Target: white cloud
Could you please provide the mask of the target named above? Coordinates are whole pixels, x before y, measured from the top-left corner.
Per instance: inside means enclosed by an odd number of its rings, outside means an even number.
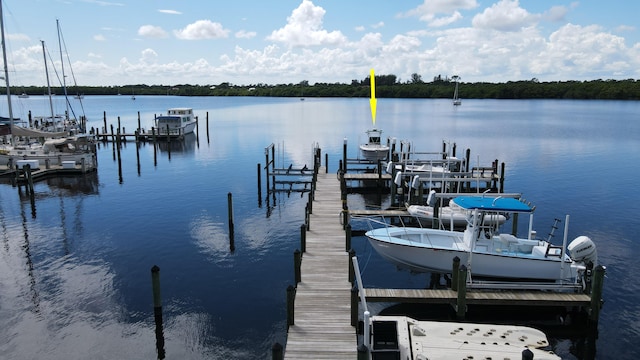
[[[303,0],[299,7],[293,10],[292,14],[287,19],[287,23],[283,28],[273,31],[271,35],[266,38],[268,40],[285,43],[289,46],[299,47],[322,45],[339,45],[344,44],[347,40],[345,36],[339,31],[328,32],[322,28],[323,18],[326,12],[322,7],[316,6],[309,0]]]
[[[622,37],[603,32],[601,28],[595,25],[583,26],[568,24],[555,31],[549,38],[549,42],[545,50],[532,60],[531,71],[538,73],[551,73],[560,74],[564,72],[574,74],[579,74],[583,76],[594,76],[598,78],[598,74],[613,73],[631,69],[637,61],[631,57],[630,49],[626,48]]]
[[[461,14],[457,11],[454,12],[454,13],[447,17],[443,17],[435,18],[431,21],[429,22],[429,26],[432,27],[442,27],[453,23],[463,18]]]
[[[181,15],[182,13],[182,12],[174,10],[164,9],[159,9],[158,12],[166,14],[175,15]]]
[[[106,1],[92,0],[83,0],[83,2],[96,4],[102,6],[124,6],[124,4],[122,3],[110,2]]]
[[[138,30],[138,35],[145,37],[152,38],[164,38],[168,37],[168,36],[167,32],[160,27],[151,25],[142,25]]]
[[[30,42],[31,40],[28,35],[19,33],[17,34],[6,34],[6,36],[7,40],[23,42]]]
[[[215,39],[222,38],[227,38],[230,31],[226,29],[219,23],[208,20],[199,20],[188,25],[183,29],[174,31],[174,34],[177,38],[187,40]]]
[[[94,35],[93,38],[96,41],[106,41],[106,37],[105,36],[101,34],[96,34],[98,35]]]
[[[371,27],[375,29],[381,28],[385,26],[384,22],[381,21],[377,23],[372,25]]]
[[[418,17],[422,21],[426,22],[430,27],[442,26],[447,25],[462,18],[462,16],[459,12],[460,9],[469,10],[476,8],[478,5],[476,0],[424,0],[424,3],[416,8],[399,15],[402,17]],[[445,15],[442,17],[438,17],[438,15]]]
[[[252,32],[243,30],[239,30],[241,31],[236,32],[235,37],[238,38],[249,39],[254,38],[257,34],[256,32]]]
[[[501,0],[501,1],[484,10],[484,12],[475,16],[472,22],[473,26],[478,28],[493,29],[501,31],[517,31],[525,27],[533,25],[539,21],[540,16],[532,14],[519,6],[519,0]]]
[[[147,48],[142,51],[142,56],[141,61],[146,62],[154,61],[157,59],[158,55],[153,49]]]
[[[553,21],[557,22],[562,21],[566,18],[565,17],[569,10],[567,7],[563,6],[554,6],[544,13],[544,17],[546,20]]]

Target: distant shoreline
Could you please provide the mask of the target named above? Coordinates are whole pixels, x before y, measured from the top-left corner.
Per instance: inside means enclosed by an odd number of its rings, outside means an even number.
[[[216,85],[177,85],[173,86],[161,85],[96,86],[80,86],[69,88],[67,93],[69,97],[80,95],[106,95],[139,96],[146,95],[199,96],[242,96],[311,98],[316,97],[350,97],[357,98],[370,96],[369,82],[368,78],[361,81],[353,80],[351,84],[339,84],[317,83],[311,86],[305,81],[298,84],[262,85],[234,85],[227,83]],[[459,93],[461,99],[576,99],[609,100],[640,100],[640,80],[609,80],[541,82],[534,79],[526,81],[518,81],[502,83],[459,83]],[[448,79],[429,82],[415,81],[404,83],[397,82],[395,77],[384,76],[376,77],[376,98],[452,98],[455,84]],[[15,95],[24,94],[35,96],[47,94],[47,87],[11,87],[11,93]],[[59,95],[65,93],[61,87],[55,87],[51,91]]]

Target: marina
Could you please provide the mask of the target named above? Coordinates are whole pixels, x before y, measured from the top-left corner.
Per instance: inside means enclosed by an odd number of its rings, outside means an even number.
[[[196,358],[272,358],[280,349],[283,357],[294,358],[303,353],[319,356],[329,348],[355,359],[364,336],[361,293],[374,315],[387,316],[391,304],[410,304],[425,310],[435,308],[452,317],[448,322],[478,323],[480,313],[484,324],[505,323],[494,307],[519,309],[522,314],[561,308],[577,310],[573,319],[591,315],[593,297],[584,293],[506,289],[495,290],[493,283],[475,283],[465,289],[464,308],[451,280],[399,269],[379,256],[367,242],[359,216],[411,217],[404,207],[409,197],[417,203],[426,201],[429,187],[414,187],[408,175],[398,186],[392,200],[393,175],[371,163],[362,165],[377,172],[350,170],[344,176],[356,185],[343,194],[339,175],[345,138],[334,135],[338,126],[352,144],[362,130],[338,117],[326,124],[313,117],[305,130],[293,127],[302,112],[316,114],[339,110],[347,118],[358,117],[359,103],[345,100],[236,99],[231,107],[222,99],[158,98],[138,96],[134,107],[129,98],[111,97],[91,106],[98,109],[121,109],[122,128],[136,129],[140,110],[141,127],[150,128],[154,109],[188,106],[198,115],[212,114],[215,121],[199,126],[192,142],[172,140],[178,149],[168,153],[163,142],[98,141],[96,171],[71,177],[48,177],[34,183],[35,200],[32,204],[10,184],[11,175],[1,178],[3,242],[2,283],[8,285],[0,304],[22,315],[4,316],[9,331],[2,349],[34,358],[49,352],[51,358],[68,358],[68,348],[84,354],[109,354],[119,357],[156,357],[150,270],[155,263],[162,269],[163,336],[167,357]],[[541,237],[561,213],[572,213],[571,228],[586,232],[598,245],[598,262],[606,266],[595,344],[588,345],[581,332],[573,334],[558,320],[548,320],[566,333],[543,329],[551,348],[561,359],[578,359],[599,358],[630,358],[615,349],[633,337],[634,331],[624,313],[633,309],[634,280],[625,273],[634,271],[633,261],[625,271],[611,259],[630,256],[634,251],[618,215],[609,217],[607,227],[593,219],[620,199],[613,187],[602,193],[594,190],[592,178],[584,173],[587,163],[598,161],[608,148],[601,144],[585,154],[567,146],[567,139],[545,136],[545,145],[554,144],[553,156],[534,157],[536,140],[510,140],[497,144],[474,141],[475,117],[492,118],[505,129],[498,117],[474,110],[474,119],[463,120],[458,116],[479,106],[487,111],[498,106],[469,100],[451,116],[451,101],[407,103],[427,107],[434,116],[456,120],[412,147],[432,149],[442,143],[442,137],[455,139],[489,162],[470,160],[470,170],[475,165],[498,170],[478,188],[499,188],[503,178],[504,193],[533,201]],[[402,121],[402,132],[385,124],[386,133],[408,139],[422,127],[419,117]],[[227,194],[233,192],[234,249],[229,245]],[[615,152],[631,153],[632,144],[624,133],[616,133]],[[352,254],[358,261],[364,289],[354,297],[353,263]],[[54,328],[72,334],[75,327],[82,329],[87,350],[72,336],[59,336],[45,329]],[[543,103],[557,114],[577,111],[572,102]],[[47,334],[41,345],[26,345],[26,328]],[[104,127],[102,110],[89,113],[89,127]],[[265,158],[265,145],[274,142],[268,157],[275,160],[267,174],[263,162]],[[315,144],[323,144],[322,165],[314,164]],[[438,193],[440,203],[467,192]],[[288,288],[293,288],[292,326],[287,303]],[[91,192],[72,192],[91,177]],[[255,114],[292,114],[287,118],[256,118]],[[299,250],[300,282],[296,282],[296,250]],[[489,165],[497,159],[509,165],[501,176],[502,167]],[[328,320],[303,320],[315,312]],[[28,321],[33,309],[46,316]],[[332,316],[325,315],[324,305],[333,305]],[[475,194],[477,182],[470,181],[470,192]],[[190,188],[175,188],[189,179]],[[615,227],[616,232],[604,235],[603,230]],[[611,253],[621,246],[629,253]],[[346,243],[349,230],[351,235],[350,253]],[[588,199],[593,207],[578,206]],[[348,148],[347,159],[358,151]],[[378,193],[378,177],[385,182]],[[304,225],[305,242],[303,247],[301,229]],[[78,309],[63,314],[58,309]],[[263,184],[257,196],[256,182]],[[86,95],[88,103],[98,99]],[[316,168],[318,181],[312,186]]]
[[[575,288],[568,284],[555,287],[551,284],[529,283],[484,283],[476,284],[467,282],[467,268],[460,268],[460,259],[456,258],[452,263],[453,277],[451,289],[412,290],[408,289],[364,289],[361,279],[357,282],[363,305],[358,307],[357,293],[352,293],[348,304],[347,299],[355,279],[360,279],[358,261],[351,248],[351,231],[349,223],[340,224],[340,217],[336,217],[342,198],[339,182],[326,174],[326,168],[313,171],[316,182],[311,187],[305,225],[301,229],[301,251],[296,249],[295,260],[296,288],[288,288],[288,301],[287,320],[289,327],[284,359],[327,359],[354,358],[354,346],[360,352],[374,349],[365,341],[364,349],[354,340],[354,329],[360,316],[360,311],[364,311],[365,324],[368,324],[367,302],[402,302],[428,304],[442,303],[451,305],[456,311],[458,319],[464,321],[467,305],[546,306],[581,308],[589,317],[592,326],[597,327],[605,269],[600,265],[595,273],[594,287],[589,283],[590,294],[584,294],[583,287]],[[347,251],[353,258],[348,267],[354,266],[354,275],[345,265]],[[347,305],[351,308],[351,324],[347,325]],[[345,270],[349,270],[349,280],[352,284],[347,284]],[[321,156],[315,156],[314,164],[319,165]],[[507,201],[499,207],[516,206]],[[368,339],[370,330],[364,329],[364,338]],[[453,352],[445,352],[440,356],[453,356]],[[528,207],[511,198],[507,198],[520,204],[523,209]],[[273,348],[281,349],[279,343]],[[340,247],[344,240],[345,248]],[[376,359],[372,350],[371,357]]]

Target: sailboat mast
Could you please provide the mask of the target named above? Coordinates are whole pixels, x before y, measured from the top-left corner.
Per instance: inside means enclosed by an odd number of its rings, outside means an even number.
[[[49,99],[51,115],[51,121],[54,121],[55,118],[54,113],[52,100],[50,84],[48,70],[46,55],[45,43],[44,40],[41,40],[42,47],[43,51],[43,55],[44,61],[47,84]]]
[[[0,27],[2,47],[3,58],[4,64],[4,78],[6,86],[6,90],[8,105],[8,109],[10,122],[11,140],[11,144],[15,146],[15,138],[13,130],[13,117],[11,97],[10,86],[8,72],[7,58],[6,53],[5,36],[3,15],[2,8],[2,1],[0,0]]]
[[[66,85],[66,78],[65,74],[63,56],[62,49],[62,45],[60,31],[59,21],[60,20],[56,19],[59,47],[61,63],[62,73],[63,89],[65,98],[66,110],[65,114],[65,118],[68,122],[69,118],[69,107],[67,90]]]

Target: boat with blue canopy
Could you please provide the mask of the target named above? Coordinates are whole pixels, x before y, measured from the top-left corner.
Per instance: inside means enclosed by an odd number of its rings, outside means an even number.
[[[565,221],[564,237],[562,245],[554,245],[550,239],[538,239],[533,228],[533,215],[535,208],[515,198],[502,197],[497,194],[481,194],[483,195],[460,196],[450,200],[454,205],[466,211],[466,226],[463,231],[456,231],[452,225],[450,229],[401,226],[394,226],[388,221],[369,218],[371,229],[365,233],[373,248],[384,258],[401,267],[420,272],[450,273],[455,256],[460,259],[460,264],[466,266],[469,274],[482,278],[515,279],[572,284],[580,284],[587,268],[597,264],[597,254],[595,245],[591,239],[586,236],[576,237],[567,247],[568,227],[568,214]],[[515,214],[529,214],[529,224],[527,233],[523,238],[510,233],[500,233],[501,226],[494,221],[498,215],[513,219]]]

